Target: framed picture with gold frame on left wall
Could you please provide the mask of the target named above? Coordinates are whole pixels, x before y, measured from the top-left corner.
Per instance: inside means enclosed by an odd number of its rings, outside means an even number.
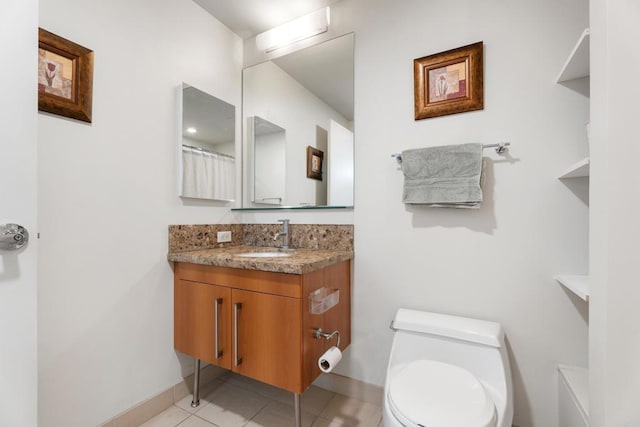
[[[39,29],[38,64],[38,110],[91,123],[92,119],[93,55],[93,51],[41,28]]]

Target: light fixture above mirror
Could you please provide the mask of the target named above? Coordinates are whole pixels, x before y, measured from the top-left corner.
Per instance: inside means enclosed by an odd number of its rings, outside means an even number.
[[[330,7],[325,7],[276,27],[257,35],[255,40],[258,50],[268,53],[280,48],[288,45],[328,31],[330,23]]]

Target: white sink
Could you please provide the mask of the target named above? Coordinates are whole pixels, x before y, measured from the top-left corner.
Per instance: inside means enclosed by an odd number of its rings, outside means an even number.
[[[249,252],[247,253],[243,253],[235,255],[235,256],[239,257],[252,258],[264,258],[289,257],[292,255],[288,253],[278,252]]]

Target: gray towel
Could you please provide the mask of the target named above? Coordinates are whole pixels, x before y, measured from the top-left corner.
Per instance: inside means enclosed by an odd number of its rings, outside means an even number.
[[[427,148],[406,150],[402,152],[402,169],[405,177],[403,195],[403,202],[407,204],[422,204],[435,207],[478,208],[482,198],[482,190],[480,184],[482,169],[482,143],[469,143],[467,144],[431,147]]]

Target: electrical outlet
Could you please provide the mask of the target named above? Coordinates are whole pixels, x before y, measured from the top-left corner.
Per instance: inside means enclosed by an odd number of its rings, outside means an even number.
[[[231,231],[219,231],[221,232],[217,232],[217,241],[218,243],[231,242],[232,238],[231,233]]]

